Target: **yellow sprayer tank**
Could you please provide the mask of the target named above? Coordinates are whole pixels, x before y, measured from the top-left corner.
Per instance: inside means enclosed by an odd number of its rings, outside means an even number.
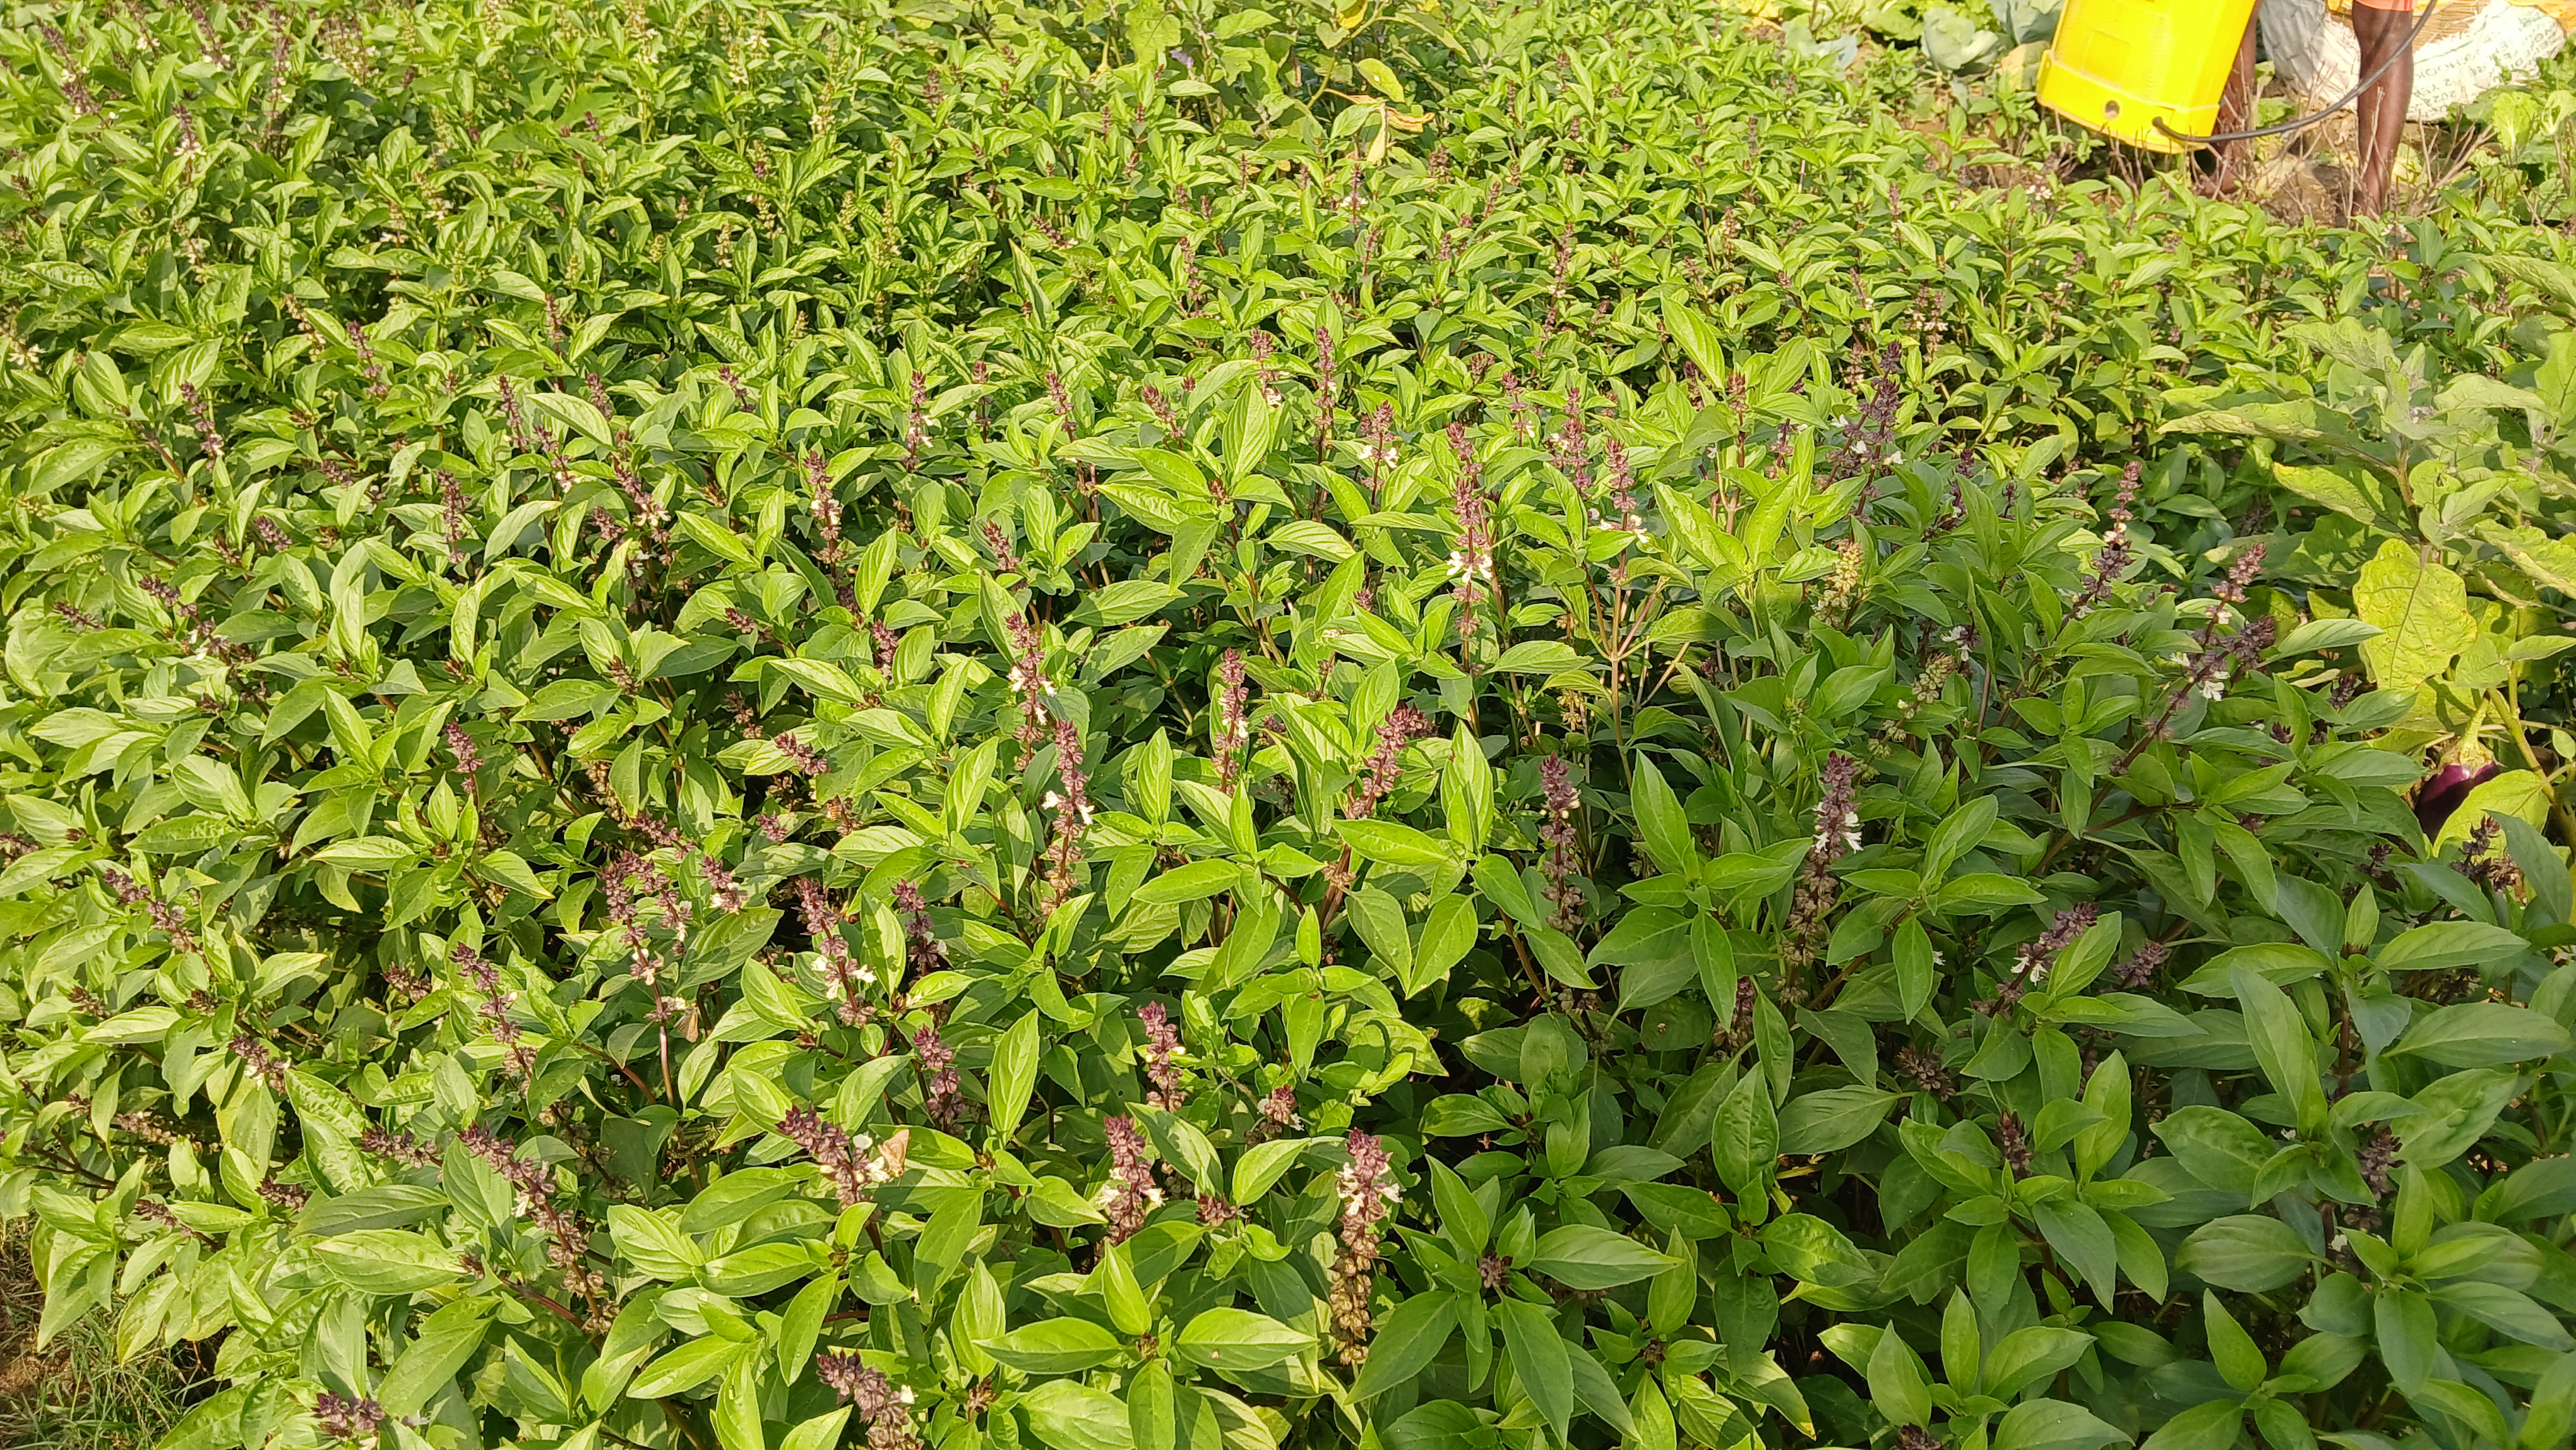
[[[2041,65],[2036,98],[2072,121],[2150,151],[2179,152],[2186,147],[2155,129],[2159,117],[2175,132],[2195,136],[2213,133],[2218,106],[2256,0],[2066,0],[2054,39]]]

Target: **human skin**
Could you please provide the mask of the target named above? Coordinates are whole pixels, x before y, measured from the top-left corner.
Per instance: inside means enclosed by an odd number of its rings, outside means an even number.
[[[2356,0],[2351,17],[2359,49],[2358,74],[2366,76],[2386,62],[2388,69],[2355,100],[2360,150],[2354,196],[2355,216],[2381,212],[2412,94],[2412,52],[2407,40],[2414,18],[2411,9],[2387,8]],[[2255,24],[2250,18],[2219,108],[2216,129],[2222,133],[2247,129],[2252,122],[2255,75]],[[2222,193],[2233,185],[2247,142],[2221,142],[2213,146],[2218,164],[2206,182],[2211,193]]]
[[[2386,63],[2387,71],[2357,99],[2360,162],[2355,199],[2355,214],[2372,215],[2382,210],[2411,95],[2412,52],[2407,39],[2414,18],[2408,9],[2384,8],[2364,0],[2356,0],[2351,18],[2359,48],[2359,73],[2366,75]]]

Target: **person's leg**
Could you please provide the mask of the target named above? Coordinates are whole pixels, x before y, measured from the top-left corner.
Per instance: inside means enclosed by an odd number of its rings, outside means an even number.
[[[2250,16],[2228,80],[2223,90],[2213,130],[2222,134],[2250,129],[2255,121],[2254,90],[2256,79],[2256,21]],[[2217,142],[2211,147],[2217,164],[2206,180],[2208,195],[2223,195],[2233,187],[2248,142]]]
[[[2388,67],[2376,83],[2364,90],[2357,101],[2358,174],[2355,192],[2355,215],[2376,214],[2382,210],[2411,99],[2412,53],[2407,41],[2414,20],[2409,10],[2356,1],[2351,17],[2358,48],[2358,76],[2368,76],[2384,64]]]

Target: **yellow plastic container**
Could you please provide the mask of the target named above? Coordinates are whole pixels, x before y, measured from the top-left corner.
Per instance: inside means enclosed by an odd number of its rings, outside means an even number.
[[[2154,127],[2157,119],[2184,136],[2213,133],[2219,103],[2256,0],[2066,0],[2054,39],[2041,65],[2036,94],[2041,103],[2082,125],[2141,148],[2173,154],[2187,148]]]

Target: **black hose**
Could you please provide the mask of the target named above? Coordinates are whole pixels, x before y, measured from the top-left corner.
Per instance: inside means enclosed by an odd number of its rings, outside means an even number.
[[[2312,114],[2252,130],[2204,135],[2191,135],[2173,131],[2161,115],[2153,119],[2153,128],[2170,139],[2193,145],[2206,145],[2255,139],[2298,131],[2336,114],[2379,80],[2399,57],[2409,55],[2438,7],[2438,0],[2428,3],[2407,36],[2403,48],[2392,52],[2378,67],[2330,105]]]

